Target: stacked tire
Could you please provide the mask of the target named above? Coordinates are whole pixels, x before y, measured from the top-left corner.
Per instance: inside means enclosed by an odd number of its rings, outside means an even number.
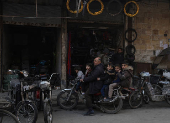
[[[133,43],[135,41],[137,37],[137,33],[135,29],[130,28],[126,30],[125,33],[125,40],[129,41],[128,42],[128,45],[126,47],[126,58],[129,62],[133,62],[135,59],[135,55],[136,49],[134,45],[132,45],[132,41]],[[130,39],[126,37],[128,32],[129,34],[130,32],[134,32],[135,35],[134,35],[133,39]]]

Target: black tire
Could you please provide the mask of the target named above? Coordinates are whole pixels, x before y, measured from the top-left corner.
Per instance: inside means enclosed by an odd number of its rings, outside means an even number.
[[[145,104],[149,104],[149,102],[150,100],[148,95],[146,94],[143,95],[143,99],[145,103]]]
[[[141,106],[143,98],[142,99],[142,95],[139,91],[135,91],[131,93],[129,99],[129,104],[131,108],[135,109],[139,107],[140,106]]]
[[[170,105],[170,95],[166,95],[166,100],[169,105]]]
[[[159,85],[155,84],[152,84],[152,86],[154,90],[155,95],[162,95],[162,89]]]
[[[135,41],[137,37],[137,33],[135,29],[129,28],[125,31],[125,40],[126,40],[130,43]],[[126,37],[126,35],[129,31],[133,31],[135,34],[135,35],[134,39],[130,40]]]
[[[5,122],[12,123],[20,123],[16,116],[14,115],[10,112],[6,110],[0,109],[0,123],[7,123]]]
[[[44,103],[44,111],[43,109],[44,115],[44,122],[47,123],[52,123],[53,119],[52,108],[52,104],[50,100],[49,100],[45,102]]]
[[[113,102],[107,103],[105,103],[101,105],[104,111],[105,112],[111,114],[115,114],[119,112],[122,108],[123,104],[123,102],[121,98],[117,98],[117,100]]]
[[[106,9],[108,13],[112,16],[115,16],[121,13],[123,9],[122,3],[118,0],[110,0],[107,5]],[[109,5],[113,2],[117,2],[120,6],[120,10],[116,13],[114,14],[109,11]]]
[[[16,113],[15,113],[17,117],[21,123],[28,122],[29,119],[29,123],[36,123],[38,115],[38,111],[37,108],[34,103],[27,101],[22,101],[18,103],[16,107]],[[30,118],[30,116],[33,116],[33,118]],[[24,119],[22,119],[23,116]],[[24,113],[23,111],[24,109]],[[25,121],[26,120],[28,121]]]
[[[69,100],[68,101],[66,100],[70,92],[71,91],[67,91],[63,92],[64,91],[60,92],[57,98],[57,102],[60,107],[67,110],[70,110],[76,107],[78,102],[78,95],[76,94],[72,94]],[[62,101],[63,98],[63,103]]]
[[[130,55],[126,54],[126,58],[129,62],[133,62],[135,59],[135,55]]]
[[[136,51],[136,49],[134,45],[130,45],[126,46],[126,53],[129,55],[134,55]]]

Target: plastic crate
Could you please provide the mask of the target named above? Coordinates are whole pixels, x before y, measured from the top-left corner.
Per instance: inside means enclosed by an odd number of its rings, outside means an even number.
[[[165,100],[165,96],[163,95],[155,95],[153,96],[152,97],[152,101],[161,101]]]
[[[4,80],[9,80],[10,81],[12,79],[17,79],[18,78],[18,74],[13,74],[15,75],[4,75]]]
[[[3,84],[9,84],[11,82],[8,80],[3,80]]]

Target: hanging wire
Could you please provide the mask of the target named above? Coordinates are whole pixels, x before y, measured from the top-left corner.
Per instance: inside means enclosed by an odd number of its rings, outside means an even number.
[[[36,1],[36,17],[38,17],[37,8],[37,0]]]

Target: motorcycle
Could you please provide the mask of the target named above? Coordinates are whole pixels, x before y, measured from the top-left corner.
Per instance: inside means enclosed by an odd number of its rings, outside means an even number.
[[[99,109],[104,112],[113,114],[118,113],[121,109],[123,105],[123,100],[121,99],[124,99],[130,95],[133,91],[134,90],[128,89],[124,89],[120,86],[116,89],[114,89],[113,96],[112,95],[112,100],[107,102],[106,101],[102,101],[102,97],[101,93],[97,93],[93,95],[93,106]],[[59,94],[57,98],[57,102],[60,107],[66,110],[70,110],[76,107],[78,104],[79,99],[82,98],[82,94],[80,88],[78,93],[75,92],[75,90],[78,80],[74,79],[76,80],[70,80],[70,83],[73,87],[69,89],[63,89]],[[84,104],[86,102],[85,98],[83,98],[84,102],[83,100]]]
[[[170,84],[167,84],[163,85],[162,89],[158,84],[151,84],[150,81],[150,76],[152,75],[148,73],[150,72],[141,72],[140,74],[141,78],[141,82],[142,86],[140,86],[138,91],[137,94],[138,92],[137,96],[141,98],[144,98],[149,104],[149,101],[153,101],[154,102],[158,101],[162,101],[166,100],[169,105],[170,103]]]

